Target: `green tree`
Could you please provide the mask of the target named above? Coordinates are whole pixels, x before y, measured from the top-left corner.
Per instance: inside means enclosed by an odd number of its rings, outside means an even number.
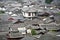
[[[32,35],[36,35],[37,34],[35,30],[33,28],[31,31]]]
[[[56,13],[60,15],[60,12]]]
[[[4,11],[0,11],[0,14],[6,13]]]
[[[45,0],[45,3],[49,4],[54,0]]]

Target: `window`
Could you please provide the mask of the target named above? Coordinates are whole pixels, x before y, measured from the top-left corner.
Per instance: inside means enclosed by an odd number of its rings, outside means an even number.
[[[38,12],[35,12],[35,16],[37,13]]]
[[[28,16],[31,16],[31,13],[29,13]]]
[[[30,16],[29,19],[31,19]]]

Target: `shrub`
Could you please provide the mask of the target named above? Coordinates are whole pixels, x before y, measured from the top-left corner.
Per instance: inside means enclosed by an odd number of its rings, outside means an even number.
[[[35,30],[33,28],[31,31],[32,35],[36,35],[37,34]]]
[[[60,14],[60,12],[56,13],[59,14]]]
[[[0,11],[0,14],[6,13],[4,11]]]

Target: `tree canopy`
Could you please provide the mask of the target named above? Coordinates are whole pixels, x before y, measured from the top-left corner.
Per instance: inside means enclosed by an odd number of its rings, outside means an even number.
[[[0,11],[0,14],[6,13],[4,11]]]
[[[54,0],[45,0],[45,3],[49,4]]]

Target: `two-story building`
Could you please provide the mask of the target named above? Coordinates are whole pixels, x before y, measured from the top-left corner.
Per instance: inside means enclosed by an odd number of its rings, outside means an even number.
[[[25,7],[25,10],[23,7],[22,11],[23,9],[22,13],[24,17],[30,19],[31,20],[36,17],[37,17],[37,9],[33,7]]]

